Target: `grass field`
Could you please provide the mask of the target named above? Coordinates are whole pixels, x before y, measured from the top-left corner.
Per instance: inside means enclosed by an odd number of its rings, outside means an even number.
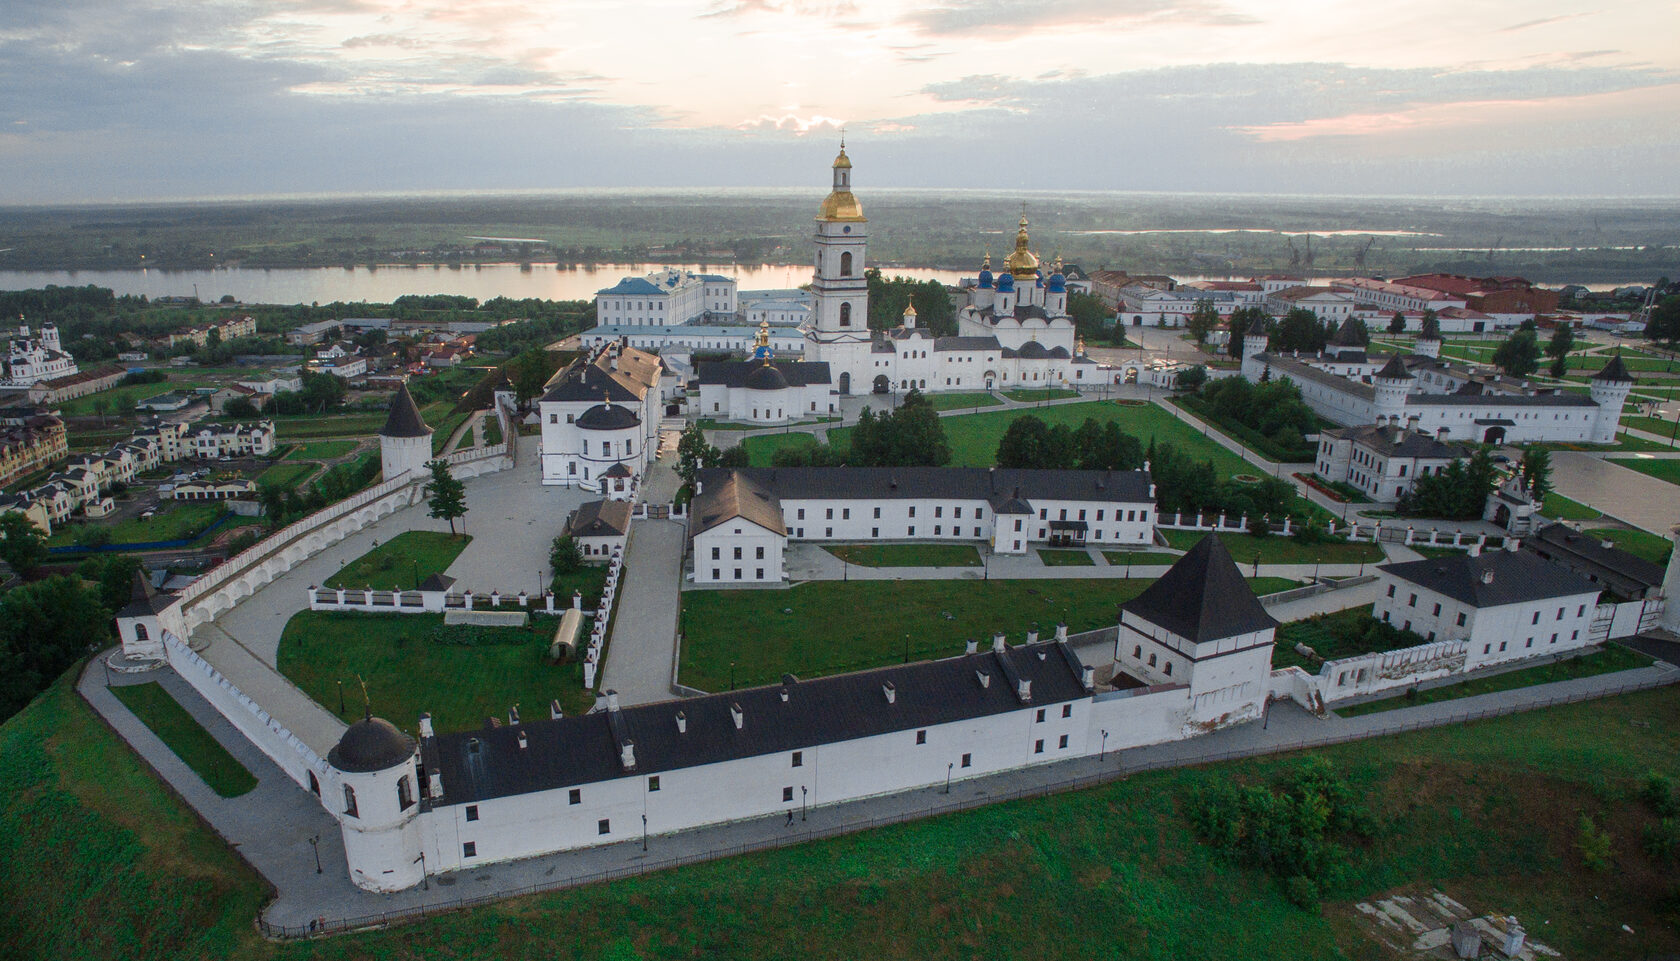
[[[358,446],[356,441],[316,441],[296,445],[286,455],[285,460],[329,460],[348,455]]]
[[[256,786],[257,779],[200,725],[175,699],[156,682],[112,687],[111,692],[151,730],[219,796],[229,798],[246,794]]]
[[[155,515],[148,519],[134,517],[110,525],[96,520],[88,525],[72,524],[58,527],[47,540],[48,546],[62,546],[76,543],[76,534],[86,526],[97,525],[104,526],[110,531],[112,544],[141,543],[182,539],[200,533],[225,512],[225,508],[219,503],[162,501]]]
[[[1608,458],[1609,462],[1634,470],[1673,484],[1680,484],[1680,459],[1614,458]]]
[[[1608,644],[1598,651],[1545,665],[1472,678],[1457,684],[1420,690],[1416,697],[1409,698],[1403,695],[1333,710],[1340,716],[1352,717],[1420,704],[1430,703],[1631,669],[1646,667],[1652,663],[1651,658],[1615,644]]]
[[[1003,404],[993,393],[984,391],[966,392],[935,393],[924,395],[925,398],[934,409],[942,411],[969,408],[997,406]]]
[[[747,450],[751,467],[771,467],[775,451],[785,448],[799,448],[816,446],[816,437],[809,433],[791,432],[787,433],[759,435],[742,439],[741,445]],[[721,447],[734,446],[727,443],[717,445]]]
[[[1291,537],[1273,536],[1258,538],[1251,535],[1223,533],[1219,536],[1239,566],[1252,564],[1257,552],[1262,564],[1340,564],[1382,561],[1384,557],[1379,546],[1366,542],[1352,543],[1338,539],[1317,544],[1303,544]],[[1197,531],[1167,530],[1163,532],[1172,548],[1187,551],[1208,534]]]
[[[1048,638],[1057,622],[1065,622],[1072,634],[1114,624],[1119,604],[1139,594],[1151,581],[1114,579],[980,580],[976,578],[952,581],[817,581],[782,591],[685,591],[682,596],[681,682],[705,690],[727,690],[733,661],[736,686],[770,683],[786,672],[812,677],[901,662],[906,658],[925,659],[961,653],[966,639],[987,640],[994,631],[1008,632],[1012,644],[1021,642],[1032,623]],[[1295,583],[1274,577],[1250,581],[1258,595],[1294,587]],[[812,632],[812,624],[824,625],[822,632]]]
[[[428,575],[444,572],[471,540],[469,536],[427,531],[406,531],[369,551],[348,564],[325,583],[328,588],[362,589],[370,586],[376,590],[414,590]]]
[[[1101,553],[1111,566],[1124,566],[1128,565],[1143,566],[1170,565],[1178,560],[1180,555],[1154,551],[1138,551],[1134,552],[1105,550]]]
[[[260,485],[276,486],[285,491],[295,487],[319,469],[318,464],[307,462],[292,462],[284,460],[265,469],[255,480]]]
[[[1023,403],[1065,399],[1079,396],[1079,391],[1071,389],[1047,388],[1018,388],[1004,391],[1004,395],[1011,400]]]
[[[1541,510],[1543,516],[1560,520],[1591,520],[1602,516],[1599,511],[1555,492],[1549,492],[1544,500]]]
[[[351,437],[362,437],[376,434],[383,426],[387,417],[387,413],[346,413],[325,415],[294,415],[274,418],[276,435],[284,442]]]
[[[823,546],[830,553],[852,564],[870,567],[980,567],[984,564],[978,551],[974,546],[954,544],[846,544]]]
[[[1309,645],[1323,660],[1332,660],[1380,651],[1393,650],[1425,643],[1425,639],[1415,634],[1395,630],[1393,634],[1373,629],[1372,605],[1366,605],[1285,624],[1277,630],[1272,663],[1274,670],[1297,665],[1311,674],[1318,674],[1320,663],[1308,659],[1294,650],[1296,643]]]
[[[469,411],[451,412],[454,401],[452,399],[431,404],[422,410],[422,415],[428,425],[434,428],[433,441],[433,456],[444,454],[446,446],[456,430],[473,414]]]
[[[1162,961],[1369,961],[1391,957],[1356,929],[1352,904],[1407,886],[1437,887],[1481,913],[1516,913],[1535,936],[1570,958],[1641,957],[1680,952],[1670,904],[1677,889],[1670,868],[1643,853],[1639,833],[1653,818],[1634,796],[1647,771],[1680,778],[1680,689],[1672,687],[1479,722],[1347,744],[1312,752],[1327,758],[1384,828],[1349,852],[1348,870],[1320,914],[1292,907],[1274,880],[1225,859],[1191,832],[1186,815],[1194,796],[1220,784],[1266,783],[1300,763],[1298,754],[1143,773],[1087,790],[1021,800],[786,848],[441,915],[424,922],[314,941],[276,944],[260,940],[250,919],[268,895],[262,881],[163,787],[62,681],[0,729],[0,925],[15,958],[144,961],[208,958],[356,961],[369,958],[524,959],[865,957],[899,961],[1099,957]],[[1614,871],[1588,872],[1575,848],[1575,813],[1589,813],[1611,833]],[[41,879],[53,878],[53,897],[41,897]],[[1068,923],[1090,915],[1104,923]]]
[[[1673,544],[1668,538],[1642,530],[1603,527],[1588,529],[1585,533],[1613,541],[1619,548],[1660,566],[1666,566],[1671,553]]]
[[[1095,566],[1095,561],[1086,550],[1036,549],[1040,562],[1046,566]]]
[[[518,706],[525,717],[547,717],[549,701],[558,697],[568,715],[584,713],[594,702],[593,695],[582,689],[581,663],[549,664],[545,655],[558,621],[538,616],[525,628],[479,628],[503,640],[472,645],[444,644],[431,638],[442,623],[442,614],[371,614],[301,611],[288,622],[280,640],[277,661],[280,671],[330,712],[338,708],[338,682],[343,681],[347,720],[363,711],[359,680],[366,682],[371,710],[414,735],[420,712],[430,712],[440,732],[480,727],[487,716],[506,717],[509,706]]]

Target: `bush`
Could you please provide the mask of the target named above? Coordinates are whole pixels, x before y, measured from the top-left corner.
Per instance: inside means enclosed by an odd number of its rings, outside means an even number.
[[[1680,804],[1676,798],[1672,783],[1668,778],[1654,771],[1648,772],[1638,793],[1639,799],[1649,807],[1654,814],[1661,818],[1671,818],[1680,813]]]
[[[1576,845],[1581,855],[1584,866],[1593,871],[1603,873],[1611,868],[1611,855],[1612,837],[1608,832],[1597,826],[1589,815],[1581,814],[1578,824],[1578,834]]]
[[[580,548],[575,538],[563,534],[553,540],[549,557],[550,565],[555,576],[573,573],[583,565],[584,559]]]
[[[1297,907],[1314,913],[1318,912],[1320,904],[1320,894],[1318,886],[1312,879],[1304,875],[1296,875],[1289,878],[1284,885],[1286,898]]]
[[[1680,819],[1670,817],[1646,825],[1643,830],[1642,847],[1646,854],[1654,860],[1666,863],[1673,863],[1680,852]]]

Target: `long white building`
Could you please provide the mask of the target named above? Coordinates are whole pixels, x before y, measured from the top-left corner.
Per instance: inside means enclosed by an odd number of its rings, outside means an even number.
[[[832,468],[707,469],[697,473],[691,525],[695,583],[723,585],[779,583],[784,579],[784,555],[788,541],[978,542],[998,554],[1022,555],[1033,545],[1078,546],[1135,546],[1149,543],[1155,523],[1155,489],[1146,471],[1073,471],[922,467],[876,468],[838,467]]]

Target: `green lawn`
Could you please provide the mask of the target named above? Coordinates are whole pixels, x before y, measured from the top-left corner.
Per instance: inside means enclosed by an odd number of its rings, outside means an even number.
[[[1372,619],[1372,605],[1367,605],[1284,624],[1277,633],[1272,663],[1274,670],[1297,665],[1311,674],[1318,674],[1320,663],[1295,652],[1294,645],[1301,643],[1311,647],[1322,660],[1334,660],[1368,653],[1400,649],[1426,643],[1426,638]]]
[[[320,439],[361,437],[375,434],[383,427],[388,415],[384,413],[363,413],[354,412],[324,415],[291,415],[274,417],[276,435],[284,442]]]
[[[556,595],[556,608],[570,607],[572,594],[579,591],[582,596],[582,609],[587,612],[598,608],[605,582],[607,569],[606,565],[586,564],[572,573],[553,576],[549,587]]]
[[[993,393],[984,391],[967,392],[934,393],[923,395],[934,409],[942,411],[967,408],[997,406],[1003,404]]]
[[[1147,566],[1170,565],[1178,560],[1180,555],[1154,551],[1138,551],[1134,552],[1105,550],[1101,553],[1111,566]]]
[[[1555,492],[1549,492],[1544,500],[1541,510],[1543,516],[1560,520],[1592,520],[1601,516],[1599,511]]]
[[[545,656],[558,619],[534,616],[525,628],[477,628],[496,641],[471,645],[442,643],[434,635],[442,626],[442,614],[370,614],[301,611],[288,622],[280,640],[277,658],[279,670],[321,705],[336,713],[339,703],[339,682],[343,682],[346,720],[363,711],[360,682],[365,682],[372,711],[414,735],[420,712],[430,712],[439,731],[465,730],[482,726],[487,716],[506,717],[509,706],[518,706],[523,717],[547,718],[550,700],[559,698],[567,714],[581,714],[594,704],[594,696],[583,689],[580,661],[551,665]]]
[[[758,435],[741,439],[741,445],[747,450],[751,467],[770,467],[775,452],[783,448],[815,447],[816,439],[811,433],[791,432],[787,433]],[[732,445],[720,444],[720,448]]]
[[[1642,530],[1603,527],[1588,529],[1585,533],[1613,541],[1619,548],[1660,566],[1666,566],[1672,551],[1673,544],[1668,538]]]
[[[0,926],[15,957],[139,961],[211,958],[354,961],[367,958],[524,959],[869,957],[888,960],[1122,958],[1140,961],[1348,961],[1391,957],[1356,929],[1353,904],[1405,887],[1438,888],[1480,912],[1516,914],[1536,937],[1571,959],[1658,956],[1680,952],[1680,933],[1671,923],[1672,868],[1646,855],[1638,839],[1653,817],[1635,796],[1648,770],[1680,780],[1680,688],[1675,687],[1320,749],[1383,828],[1348,852],[1348,867],[1321,913],[1291,907],[1276,881],[1224,858],[1192,833],[1186,816],[1196,796],[1222,784],[1267,783],[1301,763],[1299,754],[1137,774],[1086,790],[1029,798],[814,842],[438,915],[426,921],[312,941],[273,943],[260,939],[251,920],[271,895],[260,878],[168,791],[72,691],[66,677],[0,729]],[[1613,834],[1614,871],[1587,872],[1574,845],[1576,812],[1589,813]],[[1104,917],[1102,924],[1068,923],[1074,917]],[[661,924],[648,925],[650,905],[657,905]],[[52,897],[42,897],[42,878],[52,878]]]
[[[1015,402],[1034,402],[1065,399],[1079,396],[1079,391],[1071,389],[1049,388],[1019,388],[1004,391],[1004,396]]]
[[[246,794],[256,786],[257,779],[218,742],[157,682],[136,685],[111,687],[112,693],[151,730],[219,796],[229,798]]]
[[[1351,717],[1421,704],[1442,701],[1650,666],[1652,659],[1620,645],[1608,644],[1600,650],[1549,664],[1497,674],[1476,676],[1457,684],[1420,690],[1414,699],[1403,695],[1333,710],[1338,716]]]
[[[481,422],[485,447],[493,447],[501,444],[504,439],[501,424],[501,420],[492,413],[485,416]]]
[[[422,409],[422,417],[428,425],[434,428],[433,441],[433,455],[437,456],[445,453],[445,448],[455,431],[472,415],[472,411],[451,412],[455,400],[451,399],[433,403]]]
[[[852,564],[870,567],[979,567],[984,565],[976,547],[959,544],[846,544],[823,546],[828,552]]]
[[[356,441],[316,441],[296,445],[286,455],[285,460],[332,460],[349,454],[358,446]]]
[[[295,487],[319,469],[317,464],[309,462],[292,462],[283,460],[264,470],[255,480],[259,485],[274,486],[285,491]]]
[[[326,582],[325,586],[331,588],[362,589],[370,586],[376,590],[412,590],[430,574],[444,572],[471,540],[469,536],[429,531],[406,531],[352,561]],[[460,585],[469,589],[475,585]]]
[[[1383,561],[1384,555],[1377,545],[1366,542],[1353,543],[1342,540],[1332,540],[1317,544],[1302,544],[1292,537],[1272,536],[1258,538],[1248,534],[1221,533],[1220,537],[1238,565],[1251,565],[1258,552],[1261,564],[1342,564]],[[1207,534],[1199,531],[1167,530],[1162,532],[1172,548],[1188,551]]]
[[[683,592],[681,682],[705,690],[727,690],[733,661],[736,686],[771,683],[787,671],[806,678],[901,662],[906,658],[924,659],[960,654],[968,637],[986,643],[994,631],[1007,631],[1011,643],[1021,643],[1035,621],[1047,639],[1061,620],[1075,633],[1115,624],[1118,604],[1139,594],[1151,581],[1141,579],[987,580],[972,579],[932,581],[822,581],[806,583],[784,591],[693,590]],[[1258,595],[1296,586],[1278,577],[1250,581]]]
[[[1680,459],[1630,458],[1607,458],[1609,462],[1634,470],[1673,484],[1680,484]]]
[[[164,541],[195,537],[226,512],[220,503],[183,501],[162,501],[155,516],[148,519],[136,517],[110,524],[97,520],[58,527],[47,541],[49,547],[76,544],[76,534],[86,527],[95,525],[107,527],[111,534],[110,543],[116,544]]]
[[[1095,562],[1091,555],[1084,550],[1048,549],[1037,549],[1037,553],[1042,564],[1046,566],[1094,566]]]

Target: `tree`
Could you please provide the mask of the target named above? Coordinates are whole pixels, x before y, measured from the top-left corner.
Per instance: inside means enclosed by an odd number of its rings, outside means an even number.
[[[1227,355],[1239,359],[1243,357],[1243,339],[1256,320],[1270,327],[1270,322],[1265,312],[1259,307],[1250,306],[1237,309],[1230,316],[1228,323],[1230,335],[1227,345]]]
[[[1645,332],[1646,339],[1672,344],[1680,340],[1680,295],[1672,295],[1666,297],[1652,309],[1649,315]]]
[[[715,465],[719,456],[718,449],[706,442],[703,432],[697,423],[691,423],[684,430],[677,445],[677,472],[686,486],[692,487],[698,470]]]
[[[999,443],[996,453],[996,462],[999,467],[1018,469],[1041,469],[1050,458],[1049,449],[1050,442],[1048,425],[1040,418],[1029,414],[1017,418],[1010,423]]]
[[[553,540],[549,557],[550,566],[555,576],[573,573],[583,565],[583,554],[575,538],[569,535],[560,535]]]
[[[1545,348],[1545,355],[1557,359],[1565,359],[1573,348],[1575,339],[1573,329],[1566,323],[1560,323],[1553,333]]]
[[[1403,313],[1396,310],[1387,327],[1388,334],[1402,334],[1406,329],[1406,321]]]
[[[1508,375],[1514,377],[1525,377],[1537,369],[1540,352],[1535,331],[1519,330],[1497,348],[1492,358],[1494,364],[1498,366]]]
[[[1530,447],[1525,452],[1520,466],[1524,485],[1536,501],[1543,501],[1552,488],[1550,480],[1552,469],[1549,450],[1541,447]]]
[[[222,412],[226,416],[244,419],[256,418],[260,413],[253,402],[248,398],[242,396],[233,398],[225,403]]]
[[[36,526],[21,512],[9,511],[0,515],[0,550],[0,560],[4,560],[20,577],[27,577],[35,571],[47,557],[46,538]]]
[[[717,457],[717,466],[724,468],[745,468],[750,466],[750,456],[743,446],[737,445],[722,450]]]
[[[106,415],[111,409],[113,405],[112,401],[108,396],[98,395],[93,398],[90,402],[93,410],[100,418],[101,425],[105,424]]]
[[[1207,368],[1202,365],[1196,365],[1180,372],[1174,381],[1174,389],[1194,393],[1200,390],[1208,382]]]
[[[869,407],[865,407],[852,431],[846,463],[855,466],[940,466],[949,462],[951,452],[937,413],[918,390],[911,390],[897,410],[876,415]]]
[[[1440,339],[1441,333],[1438,316],[1434,309],[1425,309],[1421,321],[1419,339]]]
[[[1118,328],[1114,313],[1099,296],[1078,292],[1074,292],[1069,295],[1067,310],[1075,322],[1076,330],[1090,338],[1099,335],[1106,326],[1112,323]]]
[[[1306,353],[1319,353],[1329,341],[1331,333],[1326,324],[1311,310],[1297,307],[1290,310],[1279,323],[1272,339],[1272,349],[1279,351],[1298,351]]]
[[[429,502],[428,516],[437,519],[444,519],[449,522],[451,535],[455,534],[455,519],[464,517],[467,510],[464,484],[452,475],[448,464],[441,460],[434,460],[428,464],[432,479],[425,485],[425,493]]]
[[[111,611],[103,605],[98,592],[83,586],[79,578],[58,576],[16,588],[0,598],[0,721],[17,712],[85,653],[104,644],[110,635]]]
[[[1219,320],[1218,313],[1212,302],[1204,298],[1197,301],[1196,305],[1187,321],[1187,327],[1198,345],[1204,344],[1209,334],[1218,326]]]

